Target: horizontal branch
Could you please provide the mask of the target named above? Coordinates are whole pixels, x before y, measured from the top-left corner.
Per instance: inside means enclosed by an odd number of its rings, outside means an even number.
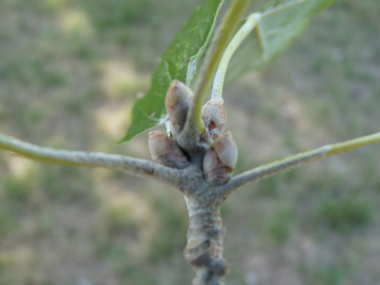
[[[42,147],[15,139],[0,133],[0,149],[8,150],[31,159],[49,163],[74,166],[91,167],[99,167],[109,169],[121,170],[137,176],[151,178],[168,184],[174,186],[178,186],[181,175],[180,170],[175,169],[159,165],[153,162],[147,160],[112,154],[100,153],[81,151],[72,151]]]
[[[249,183],[255,182],[260,180],[286,171],[304,164],[320,160],[323,158],[341,153],[350,151],[361,147],[380,142],[380,133],[375,134],[355,139],[340,143],[324,146],[311,151],[309,151],[298,154],[279,160],[270,163],[253,169],[236,176],[227,183],[217,188],[213,191],[217,191],[220,196],[226,197],[239,188]]]

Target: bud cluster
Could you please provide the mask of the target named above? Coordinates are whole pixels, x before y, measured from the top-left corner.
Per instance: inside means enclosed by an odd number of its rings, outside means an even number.
[[[237,161],[237,146],[230,132],[223,134],[226,122],[226,112],[223,99],[212,99],[206,102],[202,109],[202,117],[209,139],[209,145],[203,159],[203,170],[206,180],[210,183],[216,185],[222,184],[226,182],[230,179]],[[177,143],[175,139],[182,130],[186,122],[188,111],[192,102],[193,96],[193,92],[184,84],[175,79],[171,84],[166,96],[165,102],[170,122],[170,130],[169,135],[158,131],[153,131],[149,133],[149,149],[153,160],[163,165],[174,168],[183,169],[190,165],[191,159],[181,147]]]

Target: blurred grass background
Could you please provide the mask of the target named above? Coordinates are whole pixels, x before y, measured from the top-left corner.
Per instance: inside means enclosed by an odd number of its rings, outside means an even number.
[[[0,129],[6,134],[40,145],[78,150],[111,152],[147,158],[147,136],[143,135],[126,144],[116,145],[130,123],[130,112],[134,101],[149,88],[149,78],[159,61],[159,56],[186,19],[202,1],[152,0],[0,0]],[[0,285],[46,285],[189,284],[194,272],[183,259],[182,252],[186,242],[187,212],[182,196],[173,189],[121,173],[97,169],[82,169],[36,163],[8,153],[0,152]],[[223,207],[224,222],[227,229],[225,255],[232,269],[226,284],[290,284],[380,284],[380,246],[380,205],[379,146],[372,146],[307,166],[248,186],[236,193]],[[345,140],[379,131],[380,109],[380,8],[377,0],[342,0],[318,16],[305,33],[290,49],[262,72],[249,74],[234,84],[227,87],[224,93],[229,119],[227,129],[232,130],[239,147],[238,173],[269,161],[326,144]],[[265,1],[256,1],[253,6],[257,7]]]

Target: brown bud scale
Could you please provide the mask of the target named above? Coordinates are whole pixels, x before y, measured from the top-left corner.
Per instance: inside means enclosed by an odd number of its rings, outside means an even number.
[[[235,141],[234,141],[231,133],[227,132],[214,143],[204,156],[203,167],[206,179],[210,183],[218,185],[227,182],[231,178],[233,170],[236,164],[238,155],[237,148]]]
[[[204,122],[205,126],[208,129],[211,140],[215,140],[223,134],[226,122],[226,112],[223,99],[211,99],[203,106],[202,111],[202,118]]]
[[[169,167],[181,169],[187,167],[189,163],[187,156],[185,154],[173,139],[169,137],[164,133],[157,131],[151,131],[149,134],[149,138],[148,142],[151,155],[153,160],[161,164]]]
[[[186,121],[188,111],[193,95],[192,91],[183,83],[175,79],[171,84],[167,93],[165,103],[167,112],[168,112],[170,120],[173,126],[174,130],[178,133],[181,131]]]

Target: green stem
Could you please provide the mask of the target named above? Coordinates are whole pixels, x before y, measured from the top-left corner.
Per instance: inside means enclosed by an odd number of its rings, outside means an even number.
[[[232,57],[236,50],[244,40],[251,32],[255,27],[260,19],[261,15],[260,13],[252,13],[247,19],[244,24],[235,35],[233,39],[232,39],[223,55],[214,79],[213,88],[212,92],[211,97],[215,99],[218,98],[222,98],[222,93],[224,82],[225,77],[228,65]]]
[[[234,191],[248,183],[255,182],[260,180],[286,171],[304,164],[320,160],[326,157],[354,150],[355,149],[380,142],[380,132],[366,136],[340,143],[324,146],[316,149],[291,156],[266,164],[245,172],[235,177],[225,184],[215,189],[216,192],[224,197],[228,196]]]
[[[193,103],[189,111],[188,118],[190,118],[186,124],[189,124],[188,128],[197,128],[199,132],[203,132],[205,128],[202,120],[201,111],[207,92],[218,67],[221,58],[235,31],[251,0],[234,0],[229,9],[220,26],[206,55],[205,61],[202,67],[199,78],[195,88]]]
[[[374,134],[358,138],[344,142],[331,145],[330,146],[330,150],[325,154],[328,156],[339,154],[343,152],[348,152],[357,148],[363,147],[372,144],[380,142],[380,133],[376,133]]]

